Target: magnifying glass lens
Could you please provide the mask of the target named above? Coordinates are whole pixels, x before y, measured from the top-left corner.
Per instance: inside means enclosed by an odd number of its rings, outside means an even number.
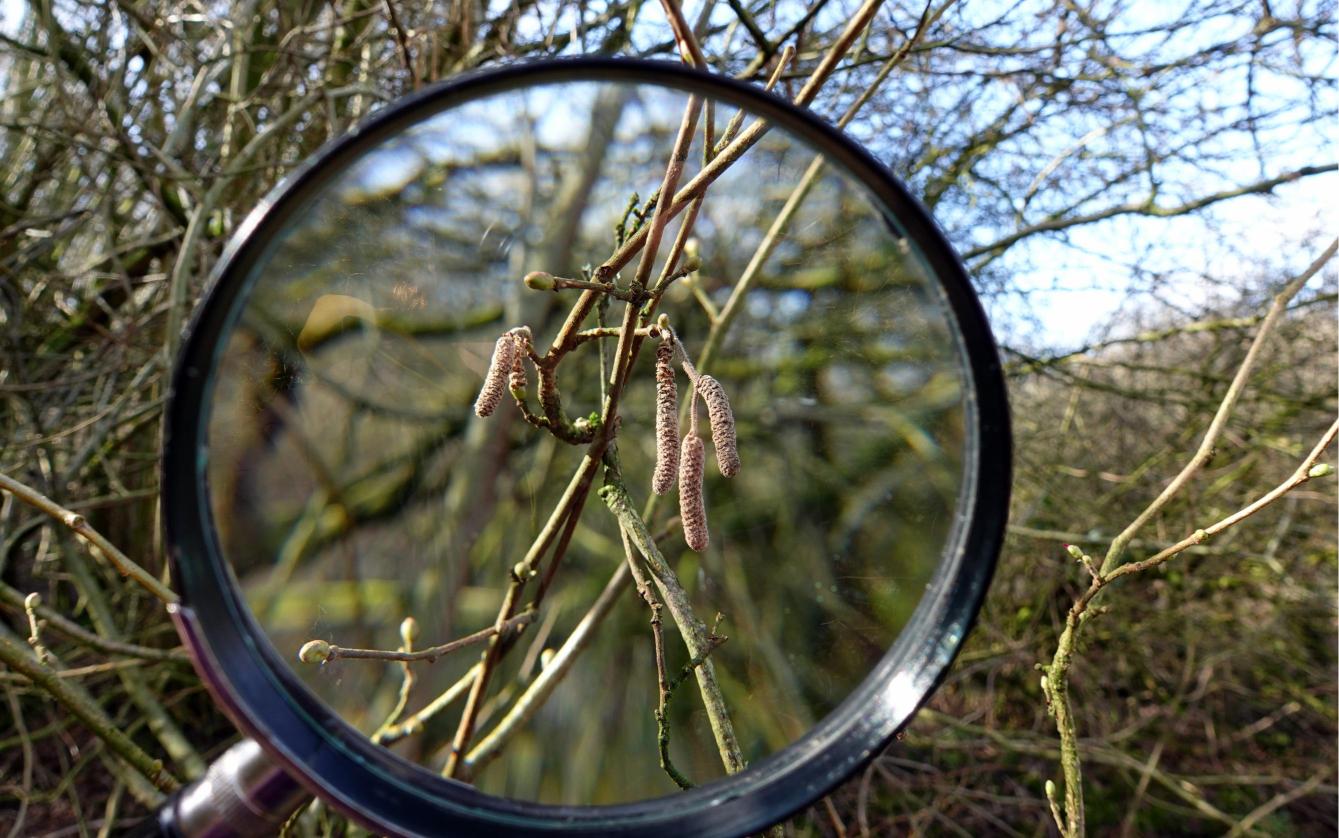
[[[548,804],[593,805],[647,800],[718,779],[788,748],[845,703],[907,628],[961,531],[974,454],[972,377],[957,318],[929,256],[881,196],[851,174],[846,158],[720,94],[693,93],[648,81],[532,80],[520,87],[494,86],[446,109],[430,109],[329,164],[289,207],[240,282],[200,406],[207,499],[220,550],[263,641],[343,722],[330,736],[370,738],[402,759],[505,798]],[[682,166],[671,195],[660,193],[670,166]]]

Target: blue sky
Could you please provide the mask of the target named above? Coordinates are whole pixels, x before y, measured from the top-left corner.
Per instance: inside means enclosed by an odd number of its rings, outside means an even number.
[[[24,0],[0,0],[0,32],[13,36],[16,32],[21,14],[25,6]]]

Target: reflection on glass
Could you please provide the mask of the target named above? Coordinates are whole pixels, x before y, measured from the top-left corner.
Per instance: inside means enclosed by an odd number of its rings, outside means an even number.
[[[521,282],[533,270],[581,284],[605,280],[597,268],[647,229],[689,96],[655,86],[593,82],[543,86],[490,95],[432,117],[361,156],[297,214],[257,270],[221,359],[209,412],[208,479],[222,547],[260,624],[300,678],[350,724],[410,761],[469,780],[486,792],[546,803],[601,804],[657,797],[723,776],[731,760],[755,761],[792,743],[841,702],[885,653],[918,603],[950,536],[964,465],[964,373],[951,319],[918,252],[859,185],[780,128],[772,127],[707,186],[689,237],[679,235],[689,209],[669,220],[647,282],[678,276],[651,303],[633,287],[641,254],[630,259],[583,320],[563,330],[583,291]],[[706,407],[697,420],[707,453],[704,500],[711,544],[699,553],[685,544],[676,489],[658,498],[650,490],[656,455],[656,317],[665,314],[690,361],[720,381],[734,411],[741,471],[729,480],[718,472]],[[528,421],[509,392],[487,420],[473,412],[498,336],[524,324],[554,380],[561,408],[547,411],[533,360],[523,363]],[[313,639],[348,649],[401,650],[403,620],[413,617],[412,649],[424,649],[495,626],[501,614],[524,626],[428,661],[297,658]],[[620,355],[620,332],[633,305],[636,354],[620,392],[612,444],[586,467]],[[737,113],[732,104],[704,103],[679,187],[690,183]],[[671,569],[710,657],[696,669],[667,592],[640,555],[649,550]],[[628,546],[658,605],[667,700],[663,700],[649,606],[628,573]],[[634,522],[611,513],[610,482],[624,486]],[[684,418],[691,382],[675,358],[679,418]],[[486,687],[470,700],[482,657],[489,647]],[[576,327],[588,333],[555,354],[550,345]],[[664,265],[681,237],[688,253]]]

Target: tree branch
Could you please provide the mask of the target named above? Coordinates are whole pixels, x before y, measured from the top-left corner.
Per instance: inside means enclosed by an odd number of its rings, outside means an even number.
[[[89,525],[84,517],[61,506],[39,492],[5,475],[0,473],[0,490],[8,492],[19,500],[58,521],[79,537],[89,547],[89,551],[94,557],[103,556],[123,575],[128,577],[140,585],[164,603],[172,604],[178,602],[178,597],[155,577],[132,560],[113,544]]]
[[[1252,194],[1270,193],[1278,186],[1311,176],[1339,171],[1339,163],[1304,167],[1244,186],[1212,193],[1176,206],[1166,207],[1159,206],[1150,199],[1134,201],[1085,214],[1065,217],[1055,217],[1022,228],[991,243],[968,249],[961,254],[965,262],[989,254],[997,254],[1026,238],[1040,233],[1055,232],[1127,215],[1134,215],[1157,218],[1166,218],[1186,215],[1227,200]]]

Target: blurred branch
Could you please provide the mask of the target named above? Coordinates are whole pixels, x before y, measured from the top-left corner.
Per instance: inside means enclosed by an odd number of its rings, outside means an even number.
[[[1288,791],[1278,793],[1246,816],[1227,833],[1227,838],[1234,838],[1251,832],[1260,821],[1284,806],[1319,789],[1323,780],[1332,773],[1327,767],[1316,772],[1305,782]]]
[[[763,63],[774,54],[775,48],[753,17],[750,11],[738,0],[727,0],[727,3],[740,22],[749,33],[757,48]]]
[[[405,30],[399,19],[394,7],[394,0],[385,0],[384,5],[391,28],[394,33],[396,42],[404,68],[409,77],[412,90],[417,90],[420,85],[418,75],[409,49],[407,37]]]
[[[371,737],[375,744],[388,745],[422,730],[425,724],[467,692],[478,675],[481,665],[476,663],[459,679],[449,688],[436,697],[433,701],[404,721],[384,726]]]
[[[720,344],[743,303],[744,297],[754,284],[764,265],[779,244],[793,216],[803,202],[824,168],[825,158],[819,154],[809,165],[777,214],[733,288],[729,297],[713,320],[707,339],[699,355],[699,363],[704,370],[708,369]],[[957,1],[948,0],[932,13],[932,2],[925,6],[915,31],[883,65],[874,79],[847,109],[837,123],[837,128],[845,128],[921,38],[928,27]],[[778,62],[778,71],[785,63]]]
[[[1312,176],[1339,171],[1339,163],[1304,167],[1249,184],[1205,195],[1177,205],[1164,207],[1155,203],[1152,197],[1078,215],[1054,217],[1019,229],[988,244],[966,249],[962,254],[963,259],[969,261],[982,256],[994,256],[1023,240],[1036,234],[1061,231],[1126,215],[1133,215],[1156,218],[1168,218],[1187,215],[1221,202],[1251,194],[1268,194],[1279,186]]]
[[[1008,376],[1022,376],[1098,353],[1113,347],[1140,344],[1156,343],[1184,335],[1212,333],[1250,328],[1259,325],[1265,318],[1265,314],[1248,316],[1206,319],[1159,329],[1148,329],[1127,337],[1109,339],[1088,344],[1078,349],[1047,357],[1033,357],[1015,348],[1005,347],[1003,351],[1018,358],[1005,366]],[[1329,305],[1339,300],[1339,295],[1332,293],[1322,293],[1301,302],[1289,309],[1292,313],[1316,305]]]
[[[466,774],[472,776],[498,756],[505,745],[536,713],[571,669],[580,654],[593,639],[597,630],[625,588],[630,577],[627,563],[620,563],[594,602],[553,656],[494,728],[475,745],[466,758]]]
[[[177,595],[128,557],[118,548],[90,526],[84,517],[61,506],[35,490],[5,475],[0,473],[0,489],[8,492],[21,501],[42,512],[62,524],[80,538],[88,547],[91,555],[104,557],[123,575],[129,577],[164,603],[172,604],[178,601]]]
[[[1236,820],[1210,803],[1196,785],[1187,779],[1156,768],[1148,770],[1148,763],[1118,749],[1090,740],[1082,740],[1078,745],[1083,758],[1098,763],[1121,768],[1137,773],[1147,770],[1150,779],[1209,819],[1228,826],[1235,826]],[[966,722],[926,707],[918,713],[918,718],[944,725],[957,731],[981,737],[993,745],[1005,750],[1053,758],[1060,756],[1060,750],[1053,742],[1019,732],[1006,733]],[[907,740],[915,741],[917,735],[910,733]],[[952,746],[941,741],[940,746]]]
[[[81,721],[115,753],[151,781],[160,790],[168,792],[174,791],[181,785],[161,764],[139,748],[87,695],[64,679],[54,670],[38,661],[30,651],[4,631],[0,631],[0,661],[45,691]]]

